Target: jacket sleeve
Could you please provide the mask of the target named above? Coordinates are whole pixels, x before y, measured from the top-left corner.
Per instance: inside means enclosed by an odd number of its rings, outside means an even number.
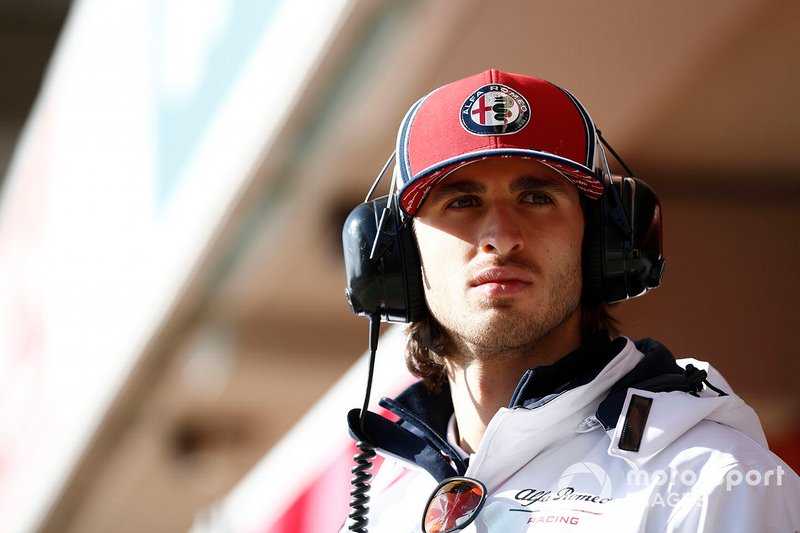
[[[786,463],[779,462],[771,465],[750,465],[734,464],[714,475],[712,479],[699,480],[690,496],[676,506],[664,531],[672,533],[697,532],[749,531],[770,532],[800,532],[800,479]]]

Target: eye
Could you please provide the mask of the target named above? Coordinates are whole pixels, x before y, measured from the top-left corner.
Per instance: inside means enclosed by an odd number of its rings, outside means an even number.
[[[552,204],[553,202],[551,197],[543,193],[534,191],[524,193],[521,197],[521,201],[524,202],[540,205]]]
[[[461,196],[454,199],[447,203],[446,208],[463,208],[474,207],[480,205],[479,199],[474,196]]]

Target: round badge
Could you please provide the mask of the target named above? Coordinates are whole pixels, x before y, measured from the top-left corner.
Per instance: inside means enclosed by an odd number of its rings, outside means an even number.
[[[526,99],[518,92],[504,85],[496,84],[490,84],[482,87],[470,95],[465,101],[461,109],[461,123],[466,130],[476,135],[503,135],[516,133],[525,127],[530,119],[530,107]]]

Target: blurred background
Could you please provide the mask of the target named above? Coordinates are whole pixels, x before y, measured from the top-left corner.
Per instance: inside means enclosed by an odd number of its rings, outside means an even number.
[[[0,530],[7,532],[317,532],[337,529],[346,514],[351,449],[344,420],[346,410],[361,405],[367,322],[351,315],[344,298],[340,232],[345,215],[363,196],[393,147],[397,125],[413,101],[441,84],[491,68],[543,77],[567,88],[582,101],[605,136],[631,167],[659,193],[664,211],[667,272],[661,289],[615,308],[627,336],[657,338],[679,355],[711,360],[762,419],[771,447],[798,471],[800,464],[800,354],[792,333],[797,321],[800,202],[800,108],[795,101],[800,91],[800,3],[793,0],[723,0],[662,2],[559,0],[325,0],[0,0]],[[389,329],[381,346],[375,396],[393,393],[409,379],[402,373],[402,332]]]

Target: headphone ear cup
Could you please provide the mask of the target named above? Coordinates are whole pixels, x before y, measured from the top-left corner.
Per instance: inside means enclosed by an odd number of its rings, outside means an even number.
[[[586,200],[584,207],[584,233],[582,251],[582,262],[583,278],[582,299],[585,304],[594,305],[603,302],[603,268],[604,252],[603,239],[604,235],[603,210],[605,195],[597,200]]]
[[[625,178],[630,190],[629,210],[632,229],[632,248],[634,252],[628,260],[627,270],[629,279],[627,284],[629,297],[636,297],[660,285],[665,269],[665,262],[663,256],[663,244],[662,213],[659,199],[651,187],[642,180],[635,178]]]
[[[660,285],[665,265],[662,254],[661,210],[659,201],[653,190],[642,180],[631,177],[613,176],[600,201],[600,276],[599,299],[593,301],[612,303],[639,296]]]
[[[409,225],[401,224],[396,206],[385,196],[361,204],[351,211],[345,223],[342,235],[347,283],[345,293],[353,312],[358,315],[369,316],[380,315],[381,320],[391,322],[411,322],[424,317],[427,307],[425,306],[418,250]]]
[[[401,251],[404,274],[404,287],[407,309],[407,322],[416,322],[425,318],[428,312],[424,294],[420,255],[411,223],[399,224],[397,231],[397,238]]]

